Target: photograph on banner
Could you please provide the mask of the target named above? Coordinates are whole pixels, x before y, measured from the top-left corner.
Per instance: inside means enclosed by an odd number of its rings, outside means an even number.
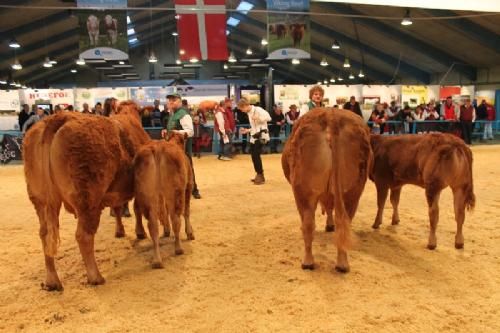
[[[483,100],[485,100],[487,104],[494,105],[495,105],[495,90],[482,90],[480,91],[476,91],[475,96],[476,101],[477,99],[477,105],[481,104]]]
[[[414,108],[421,104],[426,104],[428,99],[428,90],[427,86],[409,86],[403,85],[401,90],[402,102],[402,106],[408,105],[409,107]]]
[[[246,90],[242,89],[240,93],[242,98],[246,98],[249,102],[250,104],[255,105],[262,105],[261,103],[261,99],[260,90]]]
[[[130,98],[141,106],[152,106],[156,99],[160,100],[160,106],[164,106],[167,102],[166,97],[168,94],[174,92],[174,87],[164,87],[166,88],[158,87],[144,87],[142,88],[130,88],[129,93],[130,91]]]
[[[0,90],[0,112],[19,112],[21,107],[19,97],[19,91],[17,90]]]
[[[79,11],[77,14],[79,22],[79,47],[80,57],[85,59],[128,60],[127,11],[123,10],[115,10],[104,9],[102,10],[91,9]],[[80,7],[85,7],[126,8],[127,4],[127,0],[79,0],[77,4]]]
[[[309,15],[293,14],[289,13],[285,14],[277,13],[268,13],[268,59],[290,59],[294,58],[301,59],[309,59],[311,56],[310,39],[310,20]],[[299,12],[309,12],[309,0],[270,0],[266,2],[268,11]]]

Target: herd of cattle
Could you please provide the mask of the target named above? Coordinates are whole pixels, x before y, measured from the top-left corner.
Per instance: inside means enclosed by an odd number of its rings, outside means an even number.
[[[94,15],[90,15],[87,19],[87,30],[89,37],[90,41],[89,42],[91,46],[98,46],[99,41],[100,29],[100,23],[99,18]],[[104,26],[108,40],[108,44],[112,46],[116,44],[118,35],[118,23],[117,19],[108,14],[104,18]]]
[[[94,236],[98,228],[101,213],[104,207],[111,207],[116,213],[116,237],[124,237],[124,230],[120,215],[123,204],[135,197],[136,234],[139,239],[146,237],[142,222],[142,215],[148,220],[148,228],[154,247],[153,268],[162,268],[159,246],[158,219],[163,224],[165,236],[170,235],[170,220],[175,238],[175,255],[183,254],[180,242],[181,217],[184,217],[187,239],[194,240],[194,234],[190,222],[190,195],[193,184],[190,163],[184,152],[184,138],[175,134],[162,141],[151,140],[140,124],[141,109],[133,102],[122,102],[117,114],[107,118],[98,118],[76,113],[63,113],[50,116],[39,122],[27,133],[24,143],[24,167],[29,197],[35,207],[40,223],[40,236],[45,254],[46,279],[43,285],[46,290],[63,290],[56,270],[54,258],[59,244],[59,213],[62,205],[78,219],[76,237],[86,269],[88,283],[96,285],[105,281],[98,269],[94,254]],[[436,247],[436,228],[438,220],[438,201],[440,192],[447,186],[452,188],[457,226],[455,248],[463,248],[462,225],[464,221],[465,208],[473,208],[475,203],[472,176],[472,155],[470,149],[458,139],[448,134],[437,134],[387,137],[370,135],[368,127],[353,113],[325,108],[318,108],[309,112],[297,122],[283,152],[282,165],[286,178],[291,184],[302,223],[302,230],[305,246],[304,269],[313,269],[312,241],[315,224],[315,213],[318,202],[327,216],[326,231],[335,231],[335,240],[338,250],[337,271],[347,272],[349,268],[347,253],[351,244],[350,225],[368,177],[376,183],[378,211],[373,228],[378,228],[382,220],[382,210],[390,188],[390,199],[394,209],[392,223],[397,224],[399,220],[397,207],[402,185],[414,184],[425,188],[431,228],[428,245],[429,250]]]
[[[293,42],[293,47],[300,47],[300,44],[304,36],[306,29],[305,24],[301,23],[295,23],[287,25],[282,23],[277,24],[271,24],[269,27],[269,33],[276,36],[277,39],[284,39],[289,35]]]

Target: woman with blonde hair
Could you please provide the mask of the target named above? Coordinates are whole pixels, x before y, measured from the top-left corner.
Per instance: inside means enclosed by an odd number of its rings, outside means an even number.
[[[317,107],[322,107],[324,106],[322,102],[324,97],[324,90],[321,86],[317,85],[312,87],[309,91],[309,97],[310,101],[307,103],[302,105],[301,109],[300,110],[299,118],[306,114],[308,111]]]

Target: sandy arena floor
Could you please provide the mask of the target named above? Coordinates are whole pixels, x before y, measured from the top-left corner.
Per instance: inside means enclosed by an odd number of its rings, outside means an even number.
[[[336,254],[331,235],[324,232],[324,219],[318,212],[314,251],[316,262],[320,266],[314,271],[302,271],[300,267],[303,251],[299,220],[290,187],[282,173],[279,155],[263,156],[268,184],[254,187],[249,181],[253,174],[249,156],[240,156],[231,162],[220,162],[211,156],[196,160],[195,166],[203,199],[193,201],[192,218],[196,241],[183,243],[186,254],[175,258],[172,238],[162,240],[162,252],[166,269],[151,270],[152,253],[150,240],[136,241],[131,218],[126,220],[127,238],[114,239],[114,222],[105,210],[96,239],[96,257],[107,284],[97,287],[86,286],[83,265],[74,236],[76,221],[66,212],[61,213],[61,244],[56,264],[65,290],[61,293],[48,293],[40,289],[45,271],[35,212],[27,197],[21,165],[0,167],[0,263],[0,332],[208,332],[500,332],[500,230],[498,217],[500,210],[500,146],[474,147],[474,171],[477,206],[473,214],[467,214],[464,230],[465,250],[454,249],[455,222],[453,217],[451,192],[447,190],[441,195],[441,221],[438,228],[438,249],[427,251],[428,219],[423,189],[409,186],[403,189],[400,212],[401,224],[396,227],[390,226],[391,207],[387,207],[381,229],[374,232],[371,227],[376,211],[375,187],[368,182],[352,226],[358,239],[358,247],[350,253],[351,274],[340,275],[333,270]]]

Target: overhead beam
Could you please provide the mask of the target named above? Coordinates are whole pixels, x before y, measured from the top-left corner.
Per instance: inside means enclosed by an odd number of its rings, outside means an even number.
[[[64,10],[41,18],[30,22],[25,23],[17,27],[4,31],[0,32],[0,39],[5,40],[9,40],[13,38],[18,38],[23,35],[34,32],[39,31],[41,27],[49,29],[51,25],[56,24],[71,17],[68,11]]]
[[[357,19],[356,22],[385,35],[389,38],[409,48],[422,53],[444,66],[449,67],[454,63],[461,66],[455,66],[457,71],[472,80],[476,80],[477,74],[477,69],[464,61],[432,45],[399,30],[388,24],[372,19]],[[332,10],[340,14],[353,15],[364,15],[364,13],[351,8],[347,5],[339,3],[322,2],[320,6],[318,2],[315,2],[315,6],[325,9]]]

